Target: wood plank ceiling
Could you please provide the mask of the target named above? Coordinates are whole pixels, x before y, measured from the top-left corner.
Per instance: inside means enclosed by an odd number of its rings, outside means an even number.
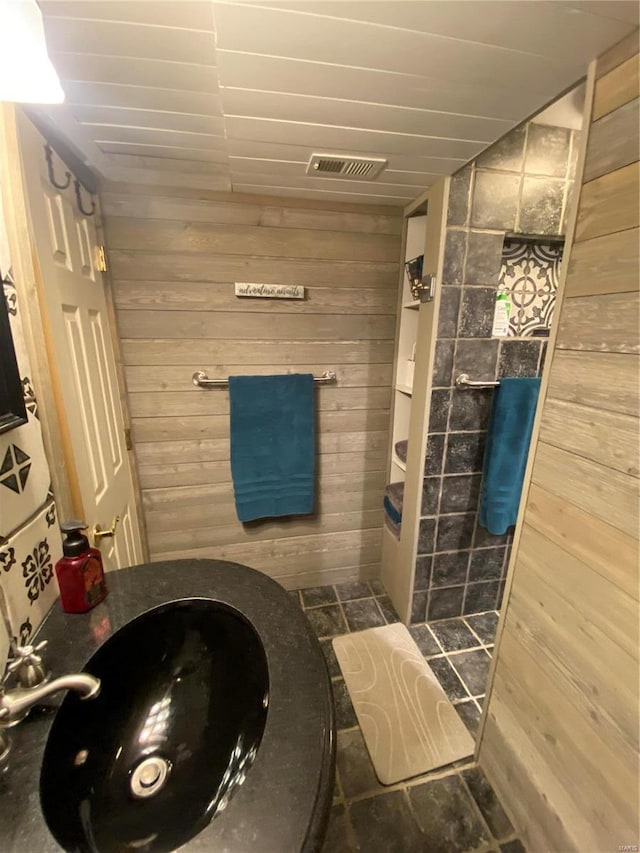
[[[52,60],[59,72],[67,98],[65,106],[41,108],[93,167],[111,180],[127,180],[135,168],[190,174],[209,188],[400,205],[412,199],[441,175],[449,174],[583,76],[588,62],[638,25],[638,4],[632,0],[577,0],[504,2],[489,0],[392,0],[279,2],[167,1],[40,0]],[[389,165],[375,182],[305,176],[305,167],[312,151],[386,157]]]

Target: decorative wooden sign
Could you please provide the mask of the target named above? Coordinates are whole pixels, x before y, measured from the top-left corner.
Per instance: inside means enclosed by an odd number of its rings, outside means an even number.
[[[305,290],[304,286],[294,285],[276,285],[260,283],[235,282],[235,295],[238,297],[255,297],[270,298],[293,299],[305,299]]]

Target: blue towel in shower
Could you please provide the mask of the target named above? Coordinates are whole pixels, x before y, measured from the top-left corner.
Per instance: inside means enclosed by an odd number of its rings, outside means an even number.
[[[516,522],[540,385],[540,378],[506,378],[501,380],[494,396],[488,431],[483,468],[483,482],[480,502],[479,523],[494,535],[504,534]]]
[[[229,378],[231,454],[231,466],[237,514],[240,521],[245,522],[261,518],[312,513],[314,508],[315,445],[314,384],[312,374],[283,374],[270,376],[233,376]]]

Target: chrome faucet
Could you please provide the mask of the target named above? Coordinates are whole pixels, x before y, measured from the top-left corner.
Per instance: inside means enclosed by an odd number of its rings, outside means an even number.
[[[46,645],[46,640],[35,646],[14,646],[13,657],[8,663],[5,675],[0,686],[0,767],[5,764],[11,747],[11,742],[4,730],[16,725],[24,719],[33,707],[60,690],[72,690],[78,693],[83,700],[96,698],[100,694],[101,683],[99,679],[89,673],[70,673],[49,681],[50,674],[46,672],[39,653]],[[12,673],[16,675],[19,686],[9,690],[5,688],[6,681]]]
[[[81,699],[91,699],[97,697],[100,691],[100,680],[90,674],[82,673],[75,673],[62,676],[35,687],[24,688],[20,687],[0,693],[0,726],[9,727],[18,723],[24,718],[30,709],[49,696],[61,690],[72,690],[79,693]]]

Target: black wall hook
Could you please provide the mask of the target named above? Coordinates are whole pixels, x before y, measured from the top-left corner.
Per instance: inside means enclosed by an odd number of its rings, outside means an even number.
[[[82,202],[81,193],[81,182],[76,178],[74,182],[77,206],[79,210],[83,215],[88,217],[94,215],[96,205],[92,197],[91,201],[91,210],[88,211],[84,209]]]
[[[50,182],[57,190],[66,190],[70,185],[72,177],[69,171],[65,171],[66,181],[63,185],[56,182],[54,174],[53,159],[53,151],[48,143],[44,145],[45,151],[45,155],[48,171],[48,175]]]

